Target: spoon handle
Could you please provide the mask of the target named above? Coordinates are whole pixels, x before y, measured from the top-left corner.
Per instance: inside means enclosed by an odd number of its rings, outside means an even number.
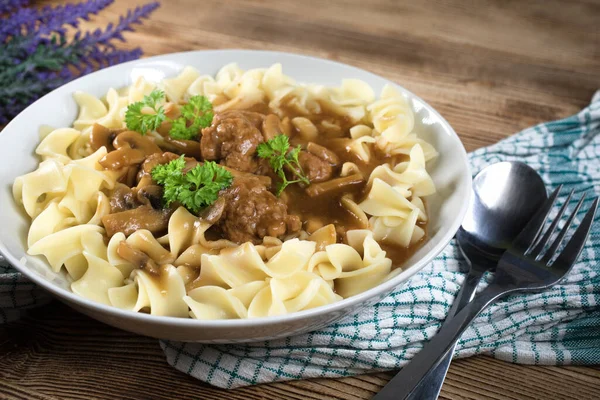
[[[427,399],[432,400],[437,399],[442,387],[453,356],[455,343],[448,353],[439,364],[439,365],[431,370],[417,387],[407,398],[409,400]],[[486,269],[481,267],[473,266],[469,270],[469,272],[464,281],[462,286],[455,299],[451,308],[448,313],[444,323],[445,325],[459,311],[471,301],[476,291],[478,284]]]
[[[460,336],[469,325],[479,314],[484,309],[492,302],[510,291],[505,287],[492,283],[471,302],[464,307],[456,316],[443,325],[441,329],[411,361],[377,394],[373,398],[373,400],[393,400],[406,399],[423,380],[430,370],[438,365],[442,358],[446,356],[455,345]]]

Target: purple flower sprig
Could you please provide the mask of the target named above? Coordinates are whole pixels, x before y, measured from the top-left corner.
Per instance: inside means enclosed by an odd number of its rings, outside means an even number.
[[[6,14],[27,6],[29,4],[29,0],[4,0],[0,1],[0,17],[2,14]]]
[[[124,41],[123,32],[132,31],[134,24],[141,24],[159,5],[156,1],[128,11],[125,16],[121,16],[117,24],[110,23],[105,29],[97,29],[92,32],[77,31],[69,41],[67,37],[67,27],[78,28],[80,20],[87,20],[111,4],[115,0],[88,0],[81,3],[42,8],[24,7],[28,4],[28,0],[2,0],[0,4],[0,125],[4,125],[24,108],[46,93],[76,78],[100,68],[139,58],[142,53],[141,49],[123,50],[115,48],[114,41]]]

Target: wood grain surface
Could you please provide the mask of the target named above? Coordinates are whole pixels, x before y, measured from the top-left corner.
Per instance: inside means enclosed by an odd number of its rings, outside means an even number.
[[[147,56],[172,52],[202,49],[237,48],[280,50],[328,58],[360,67],[400,83],[436,107],[457,131],[468,151],[490,144],[535,123],[568,116],[584,106],[600,86],[600,2],[592,0],[486,1],[302,0],[258,0],[238,1],[216,0],[163,0],[161,8],[135,32],[127,33],[126,47],[141,46]],[[0,329],[0,398],[15,399],[308,399],[368,399],[391,378],[392,372],[341,379],[322,379],[262,385],[229,391],[212,388],[168,366],[156,340],[124,332],[93,321],[56,302],[31,312],[27,318]],[[508,364],[484,356],[453,362],[441,395],[441,399],[600,399],[600,369],[592,367],[536,367]],[[91,29],[115,20],[128,8],[138,5],[144,0],[120,0],[82,27]],[[61,1],[42,1],[38,4],[57,4]]]

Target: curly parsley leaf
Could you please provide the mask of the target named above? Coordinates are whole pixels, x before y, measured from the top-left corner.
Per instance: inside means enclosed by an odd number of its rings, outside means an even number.
[[[164,92],[159,90],[154,90],[148,95],[144,96],[143,100],[138,102],[133,103],[128,106],[125,115],[125,122],[128,129],[133,131],[137,131],[143,135],[150,131],[156,130],[160,125],[164,121],[167,119],[164,109],[159,103],[165,96]],[[147,108],[152,110],[148,112]]]
[[[152,108],[156,107],[157,103],[165,98],[165,92],[161,90],[153,90],[149,95],[145,96],[143,100],[142,101],[146,103],[146,105]]]
[[[311,184],[309,179],[305,176],[298,159],[301,148],[298,146],[290,150],[289,138],[285,135],[279,135],[266,142],[259,144],[257,148],[257,153],[260,158],[267,159],[271,167],[274,171],[282,180],[277,186],[277,195],[279,196],[284,189],[290,184],[301,182],[307,185]],[[287,180],[284,168],[286,167],[298,178],[294,180]]]
[[[209,101],[207,97],[199,95],[190,97],[189,102],[182,107],[181,112],[184,117],[191,120],[197,118],[199,113],[206,113],[212,110],[213,107],[211,102]]]
[[[185,167],[185,160],[183,155],[178,158],[173,160],[166,164],[159,164],[154,167],[151,172],[152,178],[156,181],[161,184],[169,180],[181,178],[183,176],[182,172]]]
[[[289,151],[287,155],[286,154],[286,159],[297,164],[299,167],[299,155],[302,147],[298,146]]]
[[[186,118],[179,118],[173,121],[172,120],[172,125],[169,134],[173,139],[179,139],[188,140],[192,139],[197,136],[197,131],[195,132],[188,128]]]
[[[214,203],[218,198],[218,193],[223,189],[227,188],[232,185],[233,178],[232,174],[224,168],[219,166],[214,162],[207,162],[197,165],[185,174],[183,172],[185,165],[184,155],[166,164],[158,165],[153,168],[152,173],[152,178],[158,183],[164,187],[164,191],[163,198],[167,206],[174,202],[180,203],[193,213],[197,214],[204,208]]]
[[[205,96],[201,96],[193,96],[189,99],[188,103],[181,107],[181,117],[173,121],[169,134],[173,139],[192,140],[198,138],[198,133],[201,128],[205,128],[211,125],[214,115],[212,109],[212,104]]]

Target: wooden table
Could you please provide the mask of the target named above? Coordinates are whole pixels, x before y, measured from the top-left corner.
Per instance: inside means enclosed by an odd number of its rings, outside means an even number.
[[[147,55],[199,49],[241,48],[289,51],[333,59],[369,70],[399,83],[431,103],[453,125],[469,151],[490,144],[535,123],[568,116],[587,104],[600,83],[600,2],[592,0],[502,1],[439,1],[347,0],[343,1],[293,0],[263,1],[165,0],[162,7],[137,32],[127,34],[128,46],[141,46]],[[45,399],[89,398],[108,399],[368,399],[391,378],[392,372],[341,379],[321,379],[264,385],[229,391],[212,388],[168,366],[156,340],[127,333],[91,320],[57,303],[33,311],[27,318],[4,329],[0,334],[0,398]],[[533,367],[508,364],[484,356],[454,362],[442,391],[442,399],[600,399],[600,369],[588,367]],[[103,26],[143,0],[120,0],[84,27]]]

